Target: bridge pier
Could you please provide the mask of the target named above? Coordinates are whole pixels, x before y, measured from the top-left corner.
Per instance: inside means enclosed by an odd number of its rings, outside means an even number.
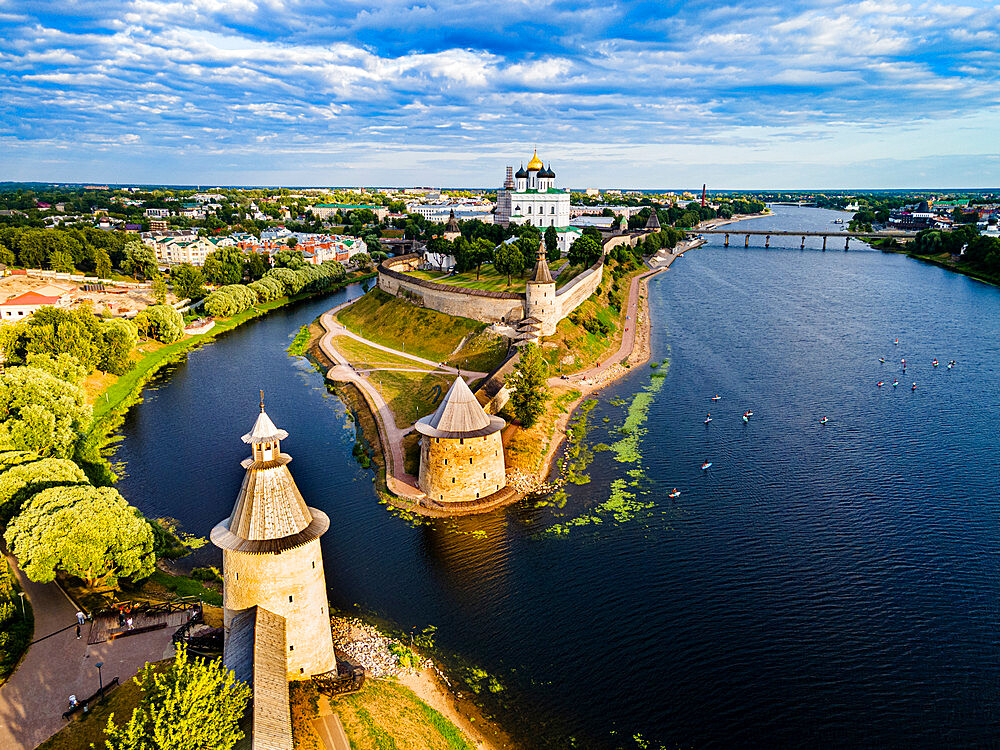
[[[825,234],[822,239],[823,239],[822,246],[822,250],[825,251],[826,249],[827,241],[827,237]]]
[[[844,250],[846,251],[849,249],[849,245],[850,237],[847,237],[845,240],[845,246]]]
[[[748,233],[745,237],[745,248],[748,248],[749,246],[749,239],[750,235]]]
[[[724,247],[728,247],[729,245],[729,233],[725,234],[724,243]]]
[[[805,245],[805,236],[802,236],[801,241],[800,249],[804,249]]]
[[[769,248],[770,236],[771,235],[766,235],[765,244],[765,248]]]

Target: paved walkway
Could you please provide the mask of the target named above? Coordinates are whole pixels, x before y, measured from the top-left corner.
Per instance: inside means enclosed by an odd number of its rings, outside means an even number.
[[[417,488],[417,478],[405,472],[402,439],[413,427],[403,430],[397,427],[394,414],[378,389],[363,375],[354,370],[348,360],[333,346],[333,339],[342,335],[348,335],[370,345],[374,344],[349,333],[334,317],[343,304],[323,314],[319,321],[326,331],[319,341],[320,350],[332,361],[336,363],[327,373],[327,378],[335,381],[352,383],[357,386],[375,414],[375,420],[383,445],[389,447],[385,454],[387,460],[386,483],[389,490],[396,495],[417,502],[427,496]],[[406,355],[423,363],[428,361]]]
[[[663,266],[645,272],[633,277],[630,284],[627,311],[626,328],[623,334],[621,345],[615,353],[596,366],[571,375],[564,379],[559,377],[550,377],[547,382],[550,387],[566,383],[598,378],[608,369],[628,358],[632,352],[635,343],[637,314],[639,307],[639,297],[640,283],[646,279],[662,270]]]
[[[12,557],[7,557],[34,610],[35,622],[34,642],[18,669],[0,689],[0,748],[7,750],[31,750],[65,725],[62,714],[68,707],[69,695],[74,694],[80,699],[93,695],[99,688],[97,662],[103,662],[102,672],[105,683],[117,676],[122,683],[134,675],[147,662],[173,656],[171,640],[174,630],[170,628],[97,645],[88,645],[89,623],[83,627],[83,637],[78,640],[75,635],[76,607],[56,583],[38,584],[27,579]]]

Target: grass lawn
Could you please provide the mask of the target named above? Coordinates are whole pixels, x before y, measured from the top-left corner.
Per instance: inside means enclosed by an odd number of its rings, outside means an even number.
[[[524,429],[515,424],[505,432],[505,462],[508,470],[520,471],[533,476],[538,470],[542,460],[547,453],[554,435],[556,422],[560,416],[566,413],[569,405],[581,395],[578,390],[553,388],[545,410],[539,420],[529,429]],[[505,407],[502,413],[503,417],[511,421],[512,416]]]
[[[486,263],[481,266],[478,280],[476,270],[457,274],[451,274],[428,271],[411,271],[406,273],[421,279],[467,288],[473,288],[494,291],[507,291],[517,293],[524,293],[526,285],[526,277],[513,276],[509,285],[507,275],[498,273],[490,263]],[[553,277],[568,260],[563,258],[549,265]],[[560,279],[558,286],[562,286],[576,274],[567,275],[565,280]]]
[[[99,750],[106,747],[104,740],[104,733],[110,715],[114,713],[115,724],[120,726],[129,720],[141,697],[140,687],[130,678],[110,693],[100,703],[91,706],[91,712],[86,715],[80,713],[55,735],[40,745],[37,750],[78,750],[91,747],[91,742]],[[157,669],[162,671],[169,667],[173,660],[169,659],[157,663]]]
[[[408,367],[420,369],[426,369],[431,366],[421,364],[411,359],[375,348],[346,336],[340,336],[333,339],[333,346],[350,360],[352,364],[365,368],[372,366],[379,367]]]
[[[380,680],[367,680],[362,691],[330,700],[331,707],[339,716],[353,750],[473,750],[474,746],[460,729],[443,715],[422,701],[408,688],[394,681]],[[312,746],[306,741],[297,743],[297,747],[308,748]]]
[[[370,374],[369,379],[379,390],[393,412],[398,428],[404,428],[412,424],[421,417],[433,412],[453,382],[455,376],[449,374],[415,373],[392,371],[385,371]]]
[[[558,323],[555,334],[545,338],[540,350],[543,357],[549,365],[551,375],[569,374],[592,367],[617,350],[621,343],[625,323],[624,318],[629,286],[633,276],[643,272],[642,268],[620,276],[616,283],[613,277],[614,262],[609,260],[605,267],[604,276],[600,288],[567,317]],[[618,313],[609,305],[613,300],[622,306]]]
[[[415,305],[376,288],[337,314],[337,319],[351,331],[376,343],[436,362],[447,362],[452,365],[483,372],[489,372],[502,361],[507,348],[502,340],[484,333],[487,324],[471,319],[452,316]],[[463,341],[467,342],[460,351],[453,354]]]

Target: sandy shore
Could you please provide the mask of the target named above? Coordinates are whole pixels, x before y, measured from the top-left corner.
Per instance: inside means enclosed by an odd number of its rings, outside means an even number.
[[[512,740],[497,726],[486,718],[482,712],[471,700],[458,697],[445,682],[445,678],[433,667],[428,667],[418,671],[409,671],[399,677],[400,683],[413,691],[420,699],[439,712],[463,731],[476,747],[482,750],[505,750],[516,747]]]

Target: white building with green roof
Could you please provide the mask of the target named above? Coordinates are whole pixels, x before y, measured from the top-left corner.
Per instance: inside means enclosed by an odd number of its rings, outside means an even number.
[[[498,190],[497,223],[509,223],[528,224],[544,229],[550,226],[558,228],[568,226],[570,217],[570,190],[554,187],[555,173],[540,160],[536,151],[526,168],[522,165],[518,171],[512,175],[509,167],[504,186]]]

